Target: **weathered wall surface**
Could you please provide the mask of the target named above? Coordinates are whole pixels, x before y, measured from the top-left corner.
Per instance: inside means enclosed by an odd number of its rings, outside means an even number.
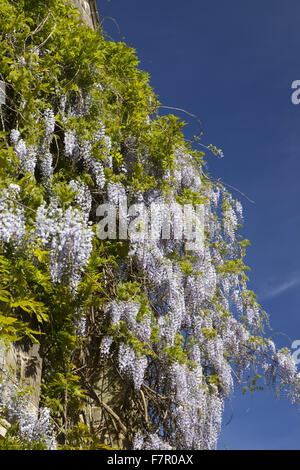
[[[96,0],[73,0],[74,3],[79,10],[82,14],[82,16],[87,25],[95,29],[98,27],[99,23],[99,17],[97,7]]]
[[[33,343],[33,345],[26,341],[22,341],[14,344],[9,348],[7,348],[4,343],[0,342],[0,379],[8,380],[18,387],[21,391],[25,390],[29,392],[28,397],[28,407],[36,417],[38,415],[41,381],[42,365],[42,359],[39,353],[39,345]],[[9,423],[2,419],[0,422],[0,438],[5,436]]]
[[[5,364],[7,372],[13,374],[15,383],[19,385],[20,388],[28,388],[30,391],[30,401],[29,405],[35,413],[38,410],[39,402],[41,379],[42,365],[42,360],[39,351],[39,345],[37,344],[32,345],[24,343],[17,343],[7,352],[6,359],[6,364]]]

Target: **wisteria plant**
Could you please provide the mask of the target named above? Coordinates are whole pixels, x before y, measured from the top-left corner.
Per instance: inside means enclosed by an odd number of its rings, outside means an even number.
[[[183,137],[183,122],[173,115],[160,116],[160,104],[149,84],[149,76],[138,69],[138,61],[133,50],[125,44],[107,40],[103,32],[89,29],[69,2],[61,0],[0,0],[0,76],[6,85],[6,104],[1,108],[0,159],[0,337],[7,343],[25,337],[39,342],[43,363],[41,405],[41,416],[29,419],[22,403],[15,398],[3,376],[0,391],[0,414],[19,423],[19,439],[44,442],[47,448],[54,448],[54,434],[58,446],[70,446],[72,433],[84,422],[93,443],[130,449],[215,449],[221,428],[225,404],[236,386],[255,390],[260,376],[277,391],[285,390],[293,401],[299,401],[300,379],[289,350],[278,350],[265,332],[268,317],[247,285],[249,268],[243,262],[248,241],[241,237],[242,207],[220,181],[214,181],[206,171],[204,154]],[[119,207],[123,200],[129,205],[142,203],[148,208],[153,202],[170,208],[175,204],[201,206],[203,243],[191,250],[187,248],[185,239],[136,237],[101,239],[97,236],[97,208],[105,202]],[[221,157],[223,152],[212,145],[205,145],[200,148]],[[87,438],[80,447],[91,448]],[[171,218],[171,235],[176,221]]]

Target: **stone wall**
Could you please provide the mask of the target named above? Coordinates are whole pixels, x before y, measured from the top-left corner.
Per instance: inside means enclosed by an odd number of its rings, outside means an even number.
[[[74,3],[81,13],[84,20],[87,25],[96,30],[100,23],[98,13],[96,0],[73,0]]]
[[[0,341],[0,379],[8,380],[12,383],[17,386],[20,391],[28,391],[28,407],[32,412],[33,415],[38,416],[38,415],[41,381],[42,365],[42,359],[39,353],[39,344],[32,344],[28,341],[24,340],[7,347],[4,343]],[[0,438],[5,436],[9,424],[6,420],[0,419]]]

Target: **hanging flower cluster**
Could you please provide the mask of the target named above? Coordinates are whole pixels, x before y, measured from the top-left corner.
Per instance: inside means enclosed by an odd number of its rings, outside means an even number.
[[[88,264],[89,258],[92,248],[92,243],[93,233],[87,222],[88,215],[75,208],[70,207],[64,211],[54,203],[49,206],[42,205],[38,208],[37,212],[35,234],[37,239],[41,241],[43,247],[50,251],[50,271],[53,282],[60,282],[66,277],[71,288],[76,290],[79,281],[80,281],[82,269]]]
[[[11,424],[18,423],[18,436],[20,440],[31,444],[44,442],[47,450],[56,450],[56,443],[53,425],[51,424],[50,409],[44,407],[39,410],[39,416],[37,416],[37,412],[32,405],[31,407],[28,403],[27,397],[21,394],[16,385],[14,385],[11,379],[4,379],[0,384],[0,412],[8,419]]]
[[[163,423],[163,436],[168,436],[168,443],[175,448],[215,449],[221,426],[225,400],[233,392],[234,376],[242,381],[243,373],[249,370],[255,358],[269,374],[272,367],[273,379],[279,374],[280,386],[299,383],[296,367],[288,352],[273,352],[274,345],[261,339],[259,332],[264,320],[264,314],[253,293],[248,291],[242,263],[243,245],[236,240],[237,224],[241,222],[242,212],[240,203],[236,201],[219,185],[215,187],[204,184],[188,153],[181,151],[178,156],[173,195],[165,198],[163,194],[151,190],[143,194],[143,201],[159,200],[171,204],[180,192],[179,188],[199,193],[203,201],[205,239],[202,246],[187,255],[184,250],[184,242],[162,239],[131,241],[131,249],[128,256],[136,266],[140,276],[147,279],[149,301],[155,313],[155,320],[138,323],[139,304],[130,302],[111,302],[107,307],[113,326],[123,321],[139,341],[150,345],[156,355],[144,355],[144,362],[129,344],[120,343],[118,357],[120,371],[131,377],[135,388],[141,388],[144,380],[147,385],[154,364],[157,377],[157,391],[163,391],[168,399],[167,404],[168,414]],[[108,199],[117,205],[124,196],[124,188],[119,184],[109,184],[108,189]],[[156,340],[151,343],[151,324],[158,326]],[[107,355],[112,343],[112,336],[106,338],[110,345],[104,349]],[[184,253],[188,261],[184,262],[184,256],[178,253]],[[218,203],[221,209],[218,217]],[[171,254],[178,254],[172,258]]]
[[[147,208],[155,201],[154,217],[157,229],[154,236],[142,238],[129,234],[129,249],[127,263],[135,267],[137,277],[145,280],[150,314],[139,319],[141,304],[137,301],[110,301],[106,307],[106,315],[115,328],[113,336],[109,334],[103,338],[101,349],[102,356],[107,358],[114,354],[113,343],[117,341],[117,362],[120,373],[138,390],[148,383],[155,368],[154,390],[166,396],[165,407],[166,418],[158,420],[163,436],[145,440],[144,448],[162,443],[160,449],[170,445],[174,448],[215,449],[221,427],[225,401],[233,390],[235,377],[242,381],[244,371],[249,369],[254,360],[260,360],[268,379],[281,370],[280,386],[299,381],[291,355],[271,351],[267,341],[255,341],[263,324],[264,314],[253,293],[247,290],[243,252],[243,244],[237,241],[236,232],[242,220],[242,207],[222,186],[208,181],[187,150],[179,147],[175,153],[175,165],[159,177],[169,183],[168,194],[158,187],[134,191],[132,186],[128,192],[124,183],[111,181],[104,187],[105,180],[102,163],[93,157],[93,142],[104,142],[106,159],[110,148],[103,124],[99,122],[99,130],[92,139],[83,141],[70,130],[66,130],[64,141],[66,159],[71,159],[78,168],[82,163],[84,171],[90,174],[101,193],[101,199],[121,208],[125,200],[142,201]],[[45,187],[50,195],[50,204],[43,203],[36,211],[34,237],[43,248],[49,252],[49,267],[53,283],[66,282],[75,293],[84,269],[88,264],[92,249],[93,232],[88,222],[93,205],[90,188],[79,179],[69,181],[68,188],[73,191],[75,207],[60,208],[57,196],[51,197],[54,170],[52,156],[47,159],[54,130],[54,112],[48,109],[44,116],[45,126],[40,148],[42,156],[40,166]],[[201,206],[201,216],[193,223],[202,225],[204,239],[191,250],[186,249],[188,239],[161,238],[160,226],[178,201],[183,205],[186,201]],[[24,234],[24,211],[2,197],[2,240],[14,240],[17,245]],[[26,144],[14,130],[10,136],[17,156],[25,169]],[[129,342],[118,340],[118,325],[125,324],[130,338],[134,338],[139,344],[149,345],[144,350]],[[174,235],[181,213],[176,211],[170,219],[170,234]],[[15,217],[15,223],[9,225],[4,215],[9,213],[9,220]],[[154,414],[159,412],[152,403],[149,411]],[[149,223],[147,219],[140,219],[145,226]],[[10,194],[12,187],[3,194]],[[73,109],[73,117],[79,117]]]
[[[0,242],[13,242],[14,246],[19,246],[23,239],[25,235],[25,220],[24,209],[19,205],[17,200],[20,187],[16,184],[10,184],[7,189],[1,190],[0,201]]]

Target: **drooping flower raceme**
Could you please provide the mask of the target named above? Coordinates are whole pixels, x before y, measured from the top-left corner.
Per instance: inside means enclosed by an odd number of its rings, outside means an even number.
[[[75,208],[71,207],[65,210],[60,208],[54,203],[47,207],[43,204],[37,211],[35,235],[41,242],[45,249],[50,250],[50,271],[53,282],[61,282],[66,280],[70,287],[75,290],[81,277],[82,270],[88,263],[92,247],[93,232],[88,223],[88,215]]]
[[[0,381],[0,413],[8,419],[11,424],[18,423],[18,437],[25,442],[33,443],[45,443],[47,450],[56,450],[56,444],[53,425],[50,416],[50,410],[45,407],[40,409],[38,416],[37,411],[28,401],[28,397],[21,394],[16,385],[8,378]]]
[[[7,189],[3,190],[0,195],[0,242],[12,242],[14,246],[19,246],[24,238],[26,229],[25,226],[25,216],[23,207],[19,205],[18,194],[20,190],[19,186],[15,184],[11,184]]]

